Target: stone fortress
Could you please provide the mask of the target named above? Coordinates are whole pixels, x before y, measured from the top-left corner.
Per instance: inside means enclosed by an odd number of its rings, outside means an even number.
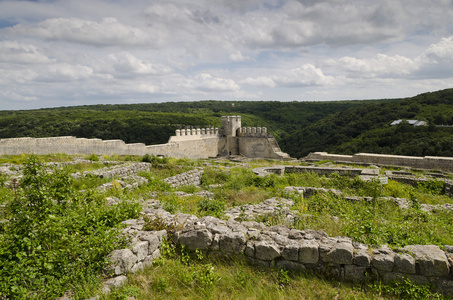
[[[180,158],[190,158],[194,159],[236,155],[253,158],[269,158],[280,159],[289,158],[288,154],[282,152],[272,134],[268,133],[266,127],[241,127],[241,116],[221,116],[221,128],[176,129],[175,136],[170,137],[169,142],[165,144],[153,145],[146,145],[142,143],[127,144],[121,140],[109,140],[78,138],[71,136],[40,138],[25,137],[0,139],[0,155],[10,155],[31,154],[41,155],[55,153],[64,153],[70,155],[88,155],[92,154],[103,155],[151,155]]]

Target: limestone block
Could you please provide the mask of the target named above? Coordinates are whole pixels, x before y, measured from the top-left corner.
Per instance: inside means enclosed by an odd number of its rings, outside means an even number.
[[[133,245],[132,248],[133,253],[137,256],[137,260],[139,261],[143,261],[144,259],[148,254],[148,241],[140,241],[142,242],[138,242]]]
[[[325,262],[329,262],[337,264],[352,264],[353,258],[353,247],[351,243],[345,242],[341,242],[333,245],[332,249],[328,252],[327,253],[324,259]]]
[[[131,269],[131,272],[134,273],[138,271],[144,270],[143,269],[144,267],[143,262],[139,261],[141,262],[138,262],[135,264],[134,265]]]
[[[204,250],[208,248],[211,245],[213,236],[212,236],[211,232],[206,229],[201,229],[197,230],[193,230],[185,232],[182,233],[179,238],[178,242],[183,245],[187,246],[189,250],[193,251],[197,249]]]
[[[245,248],[244,253],[246,256],[254,258],[255,256],[255,244],[253,242],[249,241],[248,241]]]
[[[129,272],[137,261],[137,256],[129,249],[122,249],[120,250],[114,250],[111,255],[110,258],[113,264],[114,268],[115,275],[120,275],[120,274]]]
[[[408,254],[402,253],[397,253],[394,258],[394,271],[396,272],[408,274],[415,274],[416,272],[416,267],[415,258]]]
[[[290,241],[287,237],[280,234],[276,234],[278,235],[273,236],[273,240],[278,244],[280,245],[284,245],[288,244],[289,240]]]
[[[235,253],[237,254],[242,253],[245,248],[246,240],[245,234],[242,232],[228,232],[228,233],[220,235],[219,243],[220,247],[220,250],[225,253]]]
[[[247,237],[250,239],[257,240],[259,238],[260,234],[260,230],[253,228],[249,228],[247,232]]]
[[[344,268],[344,279],[347,281],[355,282],[359,282],[364,281],[367,268],[354,265],[345,265]]]
[[[260,267],[268,268],[272,267],[271,266],[272,261],[265,261],[257,259],[251,257],[247,257],[247,259],[252,265]]]
[[[280,269],[284,269],[293,271],[302,272],[307,270],[303,264],[292,261],[284,260],[280,260],[276,262],[276,267]]]
[[[148,243],[148,254],[151,255],[156,249],[160,248],[162,242],[161,241],[159,238],[159,235],[154,233],[152,233],[148,234],[139,236],[139,239],[143,241],[147,241]]]
[[[213,238],[210,249],[214,251],[216,251],[220,250],[220,246],[219,242],[220,238],[220,234],[216,233]]]
[[[283,248],[282,252],[282,256],[285,260],[294,261],[298,261],[299,259],[299,245],[296,241],[292,240],[289,240],[288,244]]]
[[[318,262],[319,258],[319,244],[314,240],[304,240],[300,243],[299,248],[299,252],[298,261],[302,263],[306,263],[315,264]]]
[[[273,241],[260,241],[262,242],[258,242],[255,246],[255,258],[262,260],[266,260],[267,261],[272,260],[280,256],[281,254],[279,249],[278,244]]]
[[[289,233],[288,238],[296,240],[299,240],[304,238],[305,232],[301,230],[293,229],[291,229]]]
[[[151,255],[151,258],[154,259],[155,259],[161,256],[160,249],[155,250]]]
[[[117,276],[109,279],[103,282],[103,286],[102,291],[104,294],[110,293],[112,289],[116,289],[121,287],[125,285],[127,282],[127,277],[123,275],[119,276]]]
[[[359,250],[358,250],[354,256],[353,260],[353,264],[362,267],[369,267],[371,263],[371,256],[367,250],[361,249]]]
[[[415,255],[416,263],[420,269],[420,274],[426,276],[445,276],[449,274],[449,263],[447,258],[445,254],[438,246],[432,245],[412,245],[410,246],[406,246],[405,248]]]
[[[151,266],[154,259],[152,255],[148,255],[143,261],[143,266],[144,268],[147,267]]]
[[[379,271],[384,272],[388,272],[392,271],[394,263],[394,254],[392,253],[387,253],[389,254],[377,252],[372,257],[371,265]]]

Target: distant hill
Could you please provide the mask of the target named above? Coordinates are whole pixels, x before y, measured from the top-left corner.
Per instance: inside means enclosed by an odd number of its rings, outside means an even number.
[[[435,92],[422,94],[411,98],[372,100],[316,102],[240,101],[217,101],[177,102],[119,105],[98,105],[15,111],[0,111],[0,138],[25,137],[75,136],[87,138],[120,139],[128,143],[142,142],[148,145],[166,143],[175,130],[187,126],[207,127],[212,126],[220,127],[220,115],[242,115],[242,125],[246,127],[265,126],[276,138],[282,150],[294,157],[302,157],[313,151],[324,151],[341,154],[351,154],[361,152],[367,152],[406,155],[418,155],[453,156],[453,128],[439,128],[434,125],[453,125],[453,88]],[[398,119],[416,119],[426,121],[431,125],[424,127],[412,127],[403,123],[397,126],[390,126],[391,122]]]
[[[340,154],[352,154],[361,152],[421,156],[453,156],[453,128],[439,128],[435,125],[453,125],[453,88],[435,92],[421,94],[417,96],[384,103],[369,103],[330,115],[281,139],[280,144],[282,149],[294,157],[302,157],[313,151],[323,151]],[[398,119],[414,119],[427,121],[429,126],[413,127],[404,122],[396,126],[390,126],[391,122]]]
[[[186,126],[196,126],[200,127],[213,126],[220,127],[221,115],[242,115],[242,126],[264,126],[279,139],[307,126],[312,123],[333,113],[362,105],[367,102],[361,101],[319,102],[235,101],[200,101],[198,102],[177,102],[146,104],[114,105],[98,105],[15,111],[0,111],[0,138],[23,137],[44,137],[69,135],[78,137],[108,139],[121,139],[128,143],[142,142],[148,145],[166,143],[176,129]]]

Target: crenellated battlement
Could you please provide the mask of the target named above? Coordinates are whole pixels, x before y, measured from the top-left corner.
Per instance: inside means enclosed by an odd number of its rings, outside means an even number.
[[[180,129],[176,130],[175,135],[176,137],[181,136],[195,136],[199,135],[204,136],[214,136],[219,134],[219,128],[198,128],[194,129]]]
[[[141,143],[127,144],[121,140],[107,140],[66,137],[32,138],[32,137],[0,139],[0,155],[15,155],[24,153],[35,154],[65,153],[72,155],[84,154],[113,155],[141,155],[150,154],[181,158],[185,157],[194,159],[220,156],[239,155],[247,157],[278,158],[288,158],[289,156],[281,151],[272,135],[268,133],[266,127],[241,127],[241,116],[221,116],[222,128],[199,128],[179,129],[175,131],[175,135],[170,137],[168,143],[156,145],[146,145]]]
[[[238,128],[237,131],[236,135],[239,137],[268,137],[267,127],[242,127],[240,128]]]

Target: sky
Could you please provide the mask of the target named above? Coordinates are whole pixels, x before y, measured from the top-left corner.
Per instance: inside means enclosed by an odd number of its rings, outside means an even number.
[[[211,100],[235,100],[314,101],[400,98],[453,87],[453,0],[166,0],[0,0],[0,110],[29,109],[78,105]]]

